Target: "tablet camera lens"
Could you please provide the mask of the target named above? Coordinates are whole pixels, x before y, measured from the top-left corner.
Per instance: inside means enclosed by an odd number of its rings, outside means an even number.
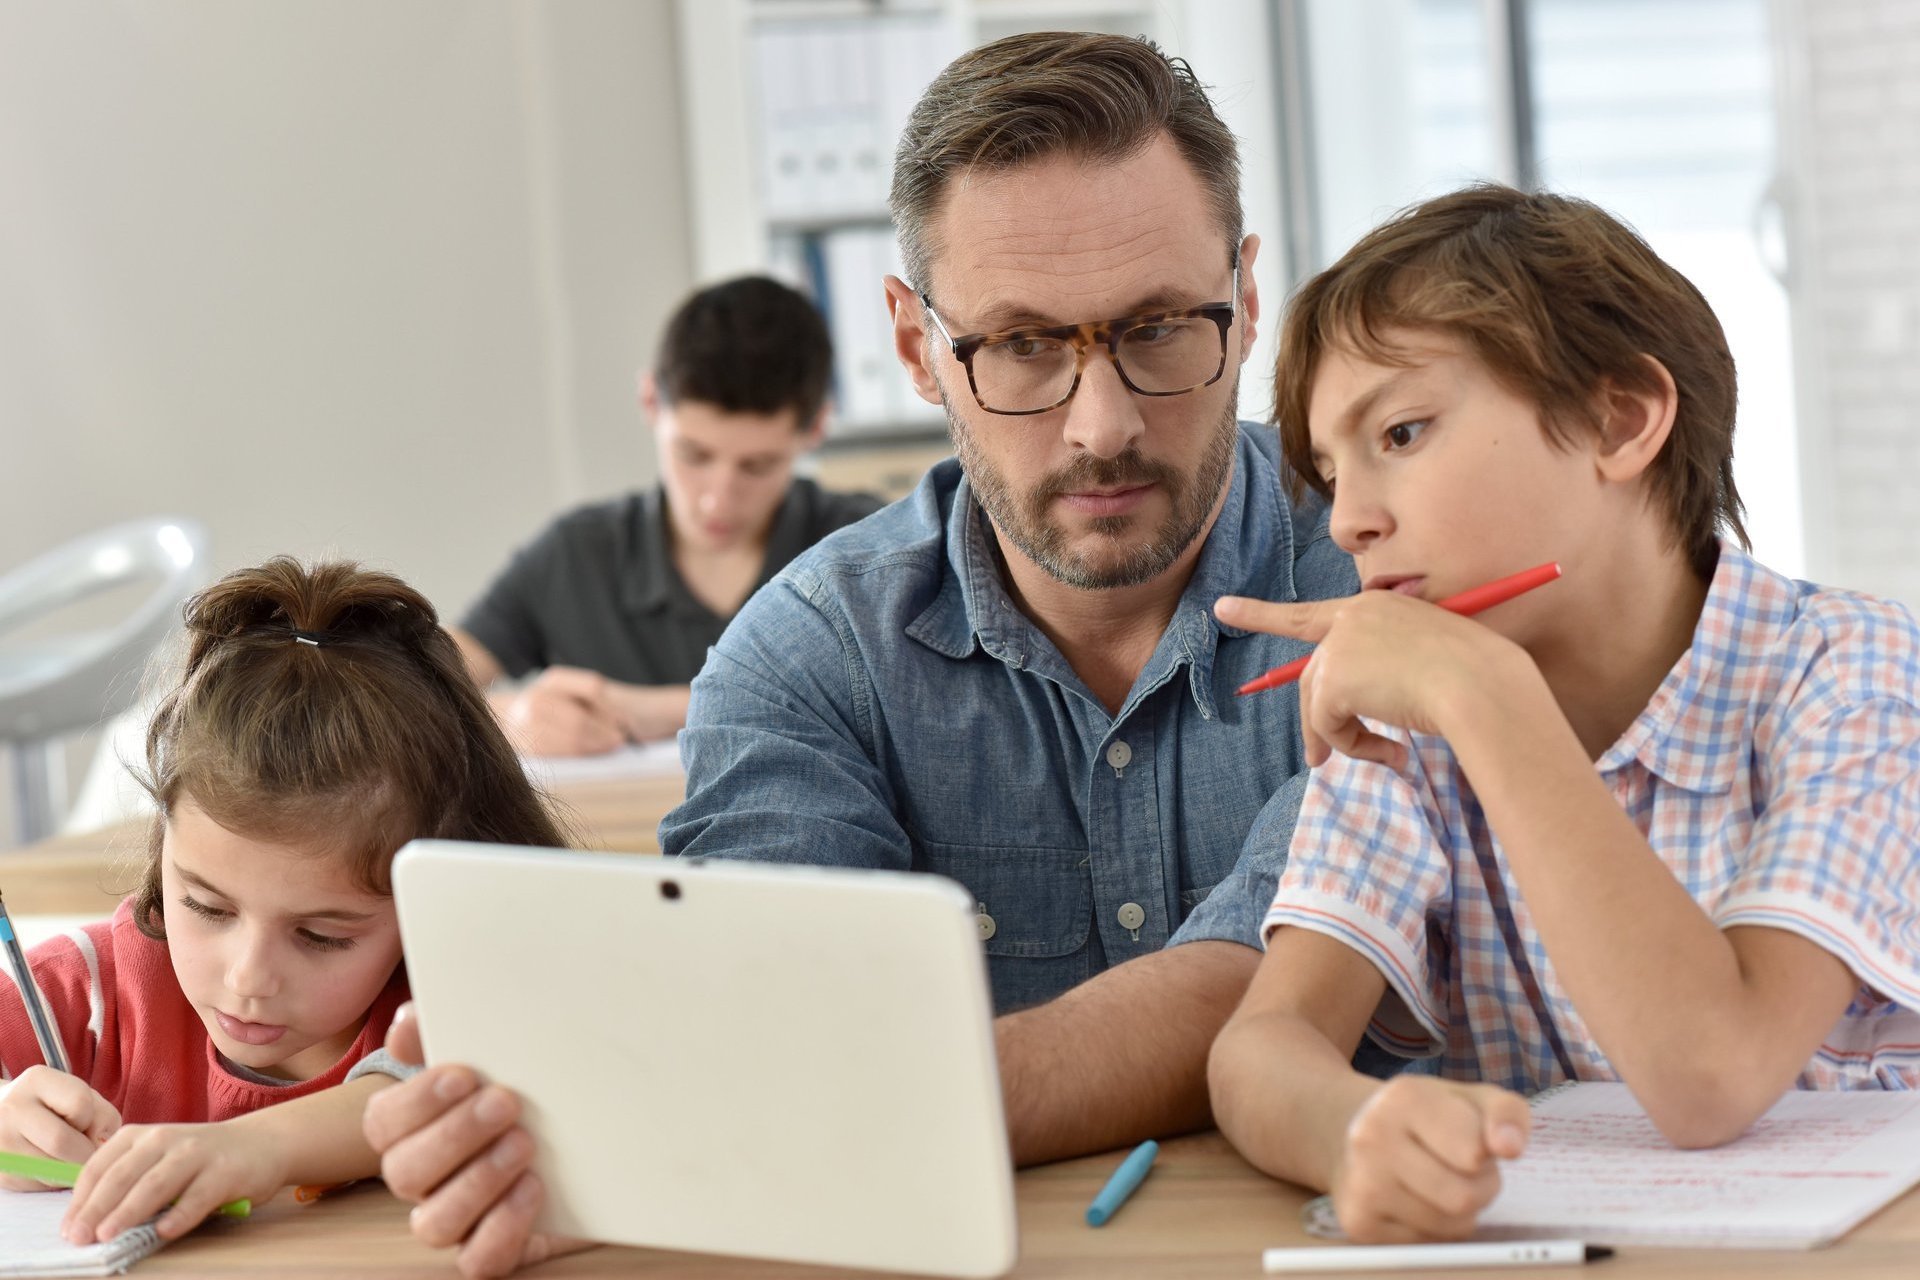
[[[678,900],[681,896],[681,889],[677,881],[668,880],[660,882],[660,892],[662,897],[668,900]]]

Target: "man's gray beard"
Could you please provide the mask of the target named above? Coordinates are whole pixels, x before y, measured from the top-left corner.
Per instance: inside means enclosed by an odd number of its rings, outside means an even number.
[[[1000,534],[1041,569],[1067,586],[1091,591],[1140,585],[1160,575],[1192,545],[1214,509],[1231,469],[1237,435],[1237,372],[1221,418],[1206,443],[1198,466],[1190,476],[1167,464],[1150,462],[1131,449],[1110,460],[1083,456],[1020,496],[988,461],[940,388],[954,448],[974,494]],[[1084,487],[1106,488],[1157,481],[1172,501],[1167,517],[1147,541],[1121,552],[1118,559],[1101,565],[1068,551],[1065,530],[1047,514],[1053,497]],[[1096,517],[1090,525],[1115,547],[1135,517]]]

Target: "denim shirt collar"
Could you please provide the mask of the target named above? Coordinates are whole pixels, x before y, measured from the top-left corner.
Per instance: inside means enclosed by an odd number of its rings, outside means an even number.
[[[1293,600],[1294,530],[1281,505],[1278,474],[1272,462],[1247,438],[1244,426],[1237,440],[1229,493],[1205,542],[1169,626],[1116,719],[1124,718],[1135,702],[1164,684],[1185,662],[1195,706],[1207,720],[1219,715],[1213,696],[1212,668],[1218,637],[1248,634],[1217,622],[1212,613],[1213,601],[1224,594],[1252,594],[1271,599]],[[945,529],[947,555],[940,586],[932,603],[907,627],[907,635],[939,653],[961,660],[979,649],[1017,670],[1058,659],[1050,641],[1013,603],[1002,578],[991,526],[964,475],[954,490]],[[1250,581],[1256,565],[1283,565],[1275,581]]]

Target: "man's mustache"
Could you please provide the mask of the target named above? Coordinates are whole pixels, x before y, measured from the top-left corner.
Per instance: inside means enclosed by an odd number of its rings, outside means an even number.
[[[1065,493],[1082,491],[1091,488],[1124,488],[1162,482],[1175,478],[1173,467],[1149,461],[1136,452],[1130,451],[1112,458],[1083,457],[1052,475],[1037,489],[1037,496],[1044,501]]]

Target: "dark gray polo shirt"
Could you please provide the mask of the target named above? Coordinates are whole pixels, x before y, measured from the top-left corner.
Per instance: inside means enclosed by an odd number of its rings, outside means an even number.
[[[518,551],[460,623],[513,676],[556,665],[582,667],[631,684],[689,684],[728,622],[692,595],[672,561],[664,491],[657,488],[578,509],[560,518]],[[884,504],[870,495],[827,491],[808,479],[795,480],[774,519],[756,589],[820,538],[873,512]]]

